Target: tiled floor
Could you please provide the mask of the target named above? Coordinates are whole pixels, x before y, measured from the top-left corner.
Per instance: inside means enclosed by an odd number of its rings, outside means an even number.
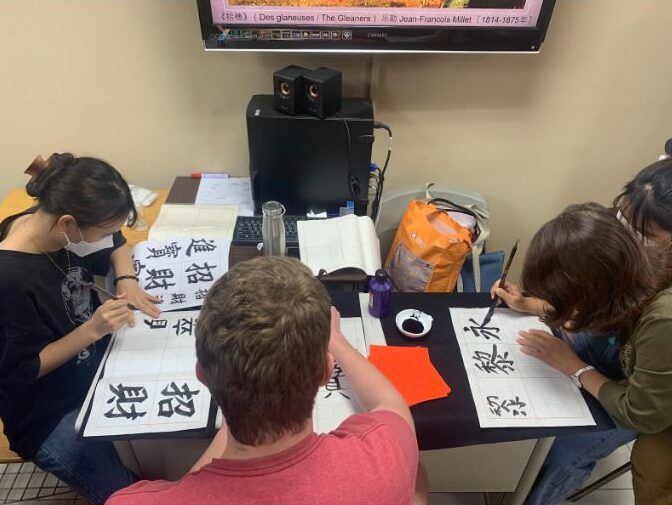
[[[0,464],[0,504],[7,504],[20,503],[24,505],[28,504],[51,505],[86,505],[85,501],[78,497],[69,487],[52,475],[47,474],[31,463],[14,463],[12,464]]]
[[[45,474],[31,463],[0,465],[0,504],[10,504],[19,502],[23,505],[86,505],[85,501],[80,498],[65,485],[52,475]],[[581,505],[634,505],[630,472],[609,483],[577,503]],[[432,493],[430,499],[431,505],[486,505],[483,495],[478,493]],[[591,479],[595,479],[622,465],[629,460],[631,445],[620,449],[609,457],[599,463]]]

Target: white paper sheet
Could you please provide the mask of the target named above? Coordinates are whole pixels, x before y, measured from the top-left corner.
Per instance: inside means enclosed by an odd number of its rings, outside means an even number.
[[[184,311],[164,314],[160,319],[153,320],[147,317],[138,318],[135,328],[126,327],[115,333],[105,360],[102,377],[91,385],[92,398],[88,398],[77,422],[80,426],[89,403],[92,405],[90,414],[84,425],[83,436],[88,437],[172,432],[206,427],[209,419],[211,400],[210,392],[195,377],[195,344],[194,333],[199,311]]]
[[[234,204],[228,205],[210,205],[206,206],[192,205],[164,204],[155,223],[151,226],[148,236],[148,241],[157,241],[180,238],[216,237],[231,240],[238,212],[238,206]]]
[[[254,215],[254,206],[252,198],[251,183],[250,178],[237,178],[229,177],[227,178],[202,178],[200,182],[195,201],[195,205],[215,205],[232,204],[238,206],[238,214],[244,216],[250,216]]]
[[[370,293],[359,293],[359,302],[367,350],[366,356],[370,355],[370,345],[376,345],[385,346],[387,345],[380,320],[369,313]]]
[[[301,261],[313,270],[316,276],[321,268],[331,272],[343,268],[358,268],[370,275],[374,275],[376,270],[381,267],[380,245],[372,220],[366,216],[347,215],[342,217],[323,220],[298,221],[297,226]]]
[[[481,427],[534,427],[595,425],[594,420],[580,392],[567,377],[538,360],[522,353],[516,341],[521,330],[538,329],[550,331],[537,317],[529,316],[505,309],[497,309],[486,328],[482,324],[488,308],[451,308],[450,313],[469,381]]]
[[[313,411],[313,418],[314,430],[319,433],[326,433],[336,429],[347,417],[362,410],[354,398],[346,376],[336,362],[332,377],[326,385],[320,387],[317,394]],[[364,331],[361,318],[341,318],[341,330],[348,341],[363,355],[367,356],[367,346],[364,335]]]
[[[218,238],[200,237],[199,238],[179,239],[156,242],[141,242],[132,249],[132,256],[135,272],[144,290],[151,294],[162,298],[162,302],[157,305],[162,311],[201,306],[208,290],[216,280],[228,270],[228,261],[230,241]]]

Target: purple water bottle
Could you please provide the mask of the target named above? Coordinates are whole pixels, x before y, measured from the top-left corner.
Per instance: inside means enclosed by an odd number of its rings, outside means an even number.
[[[382,269],[378,269],[369,283],[369,313],[376,318],[383,318],[389,315],[391,310],[390,303],[390,296],[392,289],[392,283],[386,271]]]

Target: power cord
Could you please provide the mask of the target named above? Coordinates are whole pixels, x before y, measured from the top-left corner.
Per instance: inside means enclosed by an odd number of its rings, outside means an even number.
[[[389,140],[386,158],[382,169],[378,169],[376,190],[373,202],[372,203],[371,217],[375,224],[378,219],[379,215],[385,177],[387,169],[392,153],[392,131],[390,126],[385,123],[378,121],[374,121],[373,125],[374,129],[383,129],[387,131]]]
[[[348,175],[348,184],[351,195],[355,202],[359,201],[361,190],[360,184],[353,170],[352,160],[351,145],[352,141],[350,129],[346,118],[341,118],[342,124],[345,126],[347,147],[348,163],[349,170]]]

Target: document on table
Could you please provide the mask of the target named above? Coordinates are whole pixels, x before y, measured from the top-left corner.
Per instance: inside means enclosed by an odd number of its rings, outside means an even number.
[[[157,305],[162,311],[201,306],[209,289],[219,277],[228,271],[230,240],[202,236],[195,238],[182,238],[151,242],[147,241],[138,243],[131,251],[135,274],[138,278],[141,287],[147,292],[162,299]]]
[[[199,382],[195,374],[196,355],[194,333],[199,311],[164,313],[160,318],[138,317],[135,328],[125,327],[115,333],[76,423],[81,429],[82,437],[91,437],[162,433],[204,428],[208,427],[211,417],[214,424],[215,409],[211,407],[211,397],[207,388]]]
[[[344,268],[357,268],[369,275],[375,275],[375,271],[381,267],[380,245],[372,220],[367,216],[346,215],[341,217],[322,220],[299,221],[297,225],[298,233],[300,258],[302,262],[312,269],[316,276],[322,268],[329,273]]]
[[[231,241],[238,211],[237,205],[198,205],[164,204],[155,223],[151,226],[148,236],[148,240],[157,241],[169,239],[203,237],[203,236],[223,238]]]
[[[250,216],[254,215],[254,204],[252,199],[251,182],[250,178],[220,177],[222,178],[201,178],[195,201],[195,205],[236,205],[238,209],[238,215],[245,216]]]
[[[350,388],[347,378],[339,365],[336,363],[331,377],[325,386],[320,387],[316,396],[313,412],[313,418],[314,430],[319,433],[327,433],[339,426],[347,417],[362,410],[357,403]],[[361,318],[341,318],[341,329],[344,336],[362,355],[367,356],[367,347]]]
[[[592,415],[578,388],[564,375],[537,359],[522,353],[516,340],[520,331],[532,329],[549,330],[537,317],[525,315],[506,309],[497,309],[488,325],[482,325],[488,308],[450,308],[451,318],[469,381],[481,428],[502,427],[547,427],[596,425]]]

